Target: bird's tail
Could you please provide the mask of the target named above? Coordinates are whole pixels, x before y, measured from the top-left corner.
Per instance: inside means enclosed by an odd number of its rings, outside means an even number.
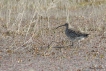
[[[88,37],[89,34],[83,34],[84,37]]]

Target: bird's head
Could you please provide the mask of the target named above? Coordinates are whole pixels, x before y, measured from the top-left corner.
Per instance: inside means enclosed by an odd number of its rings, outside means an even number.
[[[65,23],[64,26],[68,26],[68,23]]]

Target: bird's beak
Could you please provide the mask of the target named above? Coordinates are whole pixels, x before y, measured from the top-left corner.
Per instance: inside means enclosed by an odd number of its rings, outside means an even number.
[[[60,27],[64,26],[66,25],[61,25],[55,28],[58,29]]]

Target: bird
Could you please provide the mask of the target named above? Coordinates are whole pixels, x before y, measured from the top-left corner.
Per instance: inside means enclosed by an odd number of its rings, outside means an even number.
[[[89,34],[80,32],[81,31],[77,31],[69,28],[69,24],[67,23],[63,24],[65,25],[61,25],[55,28],[58,29],[60,27],[65,26],[66,27],[65,32],[66,36],[72,41],[72,45],[70,46],[73,46],[74,41],[78,41],[88,37]]]

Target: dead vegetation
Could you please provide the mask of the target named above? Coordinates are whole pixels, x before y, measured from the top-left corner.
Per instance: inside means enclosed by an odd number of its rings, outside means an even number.
[[[30,55],[25,55],[28,54],[34,55],[34,57],[40,56],[53,58],[62,59],[66,58],[67,59],[71,59],[71,58],[76,56],[80,57],[80,55],[78,54],[82,53],[83,54],[82,59],[84,56],[86,62],[87,61],[91,61],[96,58],[105,59],[106,45],[106,19],[106,1],[104,0],[1,0],[0,3],[0,51],[1,55],[0,56],[0,60],[4,60],[4,56],[9,55],[16,54],[25,56],[30,57]],[[70,46],[67,46],[70,44],[68,39],[67,38],[64,33],[64,29],[66,28],[55,29],[56,27],[65,23],[68,22],[73,28],[81,31],[90,34],[90,37],[78,44],[76,43],[75,42],[76,46],[74,47],[81,47],[76,49],[74,48],[70,48]],[[21,62],[21,58],[17,58],[19,59],[19,62]],[[95,66],[93,67],[89,67],[93,69]]]

